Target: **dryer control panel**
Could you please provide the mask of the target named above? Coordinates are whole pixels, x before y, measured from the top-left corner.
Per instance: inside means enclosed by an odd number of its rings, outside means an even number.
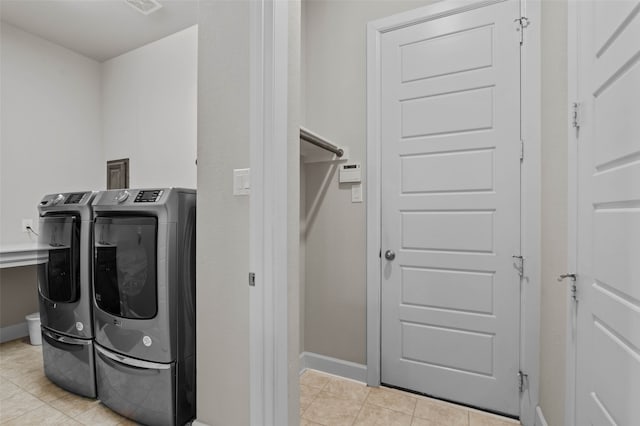
[[[140,190],[135,198],[134,203],[150,203],[158,201],[163,192],[162,190]]]

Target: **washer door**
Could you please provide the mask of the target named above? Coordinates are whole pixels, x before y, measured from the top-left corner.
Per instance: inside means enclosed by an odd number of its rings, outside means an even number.
[[[75,303],[80,297],[80,218],[75,215],[57,215],[41,217],[40,228],[39,245],[48,247],[48,258],[46,262],[38,265],[38,286],[40,294],[46,299],[54,303]]]
[[[133,319],[150,319],[157,315],[157,282],[156,271],[157,219],[153,217],[100,216],[95,219],[94,230],[95,249],[94,289],[96,305],[105,312],[118,317]]]

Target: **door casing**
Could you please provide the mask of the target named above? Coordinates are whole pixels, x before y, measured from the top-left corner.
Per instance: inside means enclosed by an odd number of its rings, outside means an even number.
[[[540,231],[541,227],[540,202],[540,101],[540,40],[541,6],[540,1],[520,0],[521,16],[528,17],[529,25],[524,31],[524,41],[521,52],[521,137],[524,142],[524,160],[522,164],[522,213],[521,224],[522,255],[525,259],[524,279],[521,296],[520,369],[528,378],[524,391],[520,398],[520,418],[523,425],[533,425],[538,401],[539,375],[540,265]],[[380,41],[382,34],[400,28],[495,3],[501,0],[475,0],[462,2],[446,1],[371,22],[367,26],[367,211],[367,251],[366,255],[367,317],[367,385],[380,386],[381,346],[381,285],[380,262],[381,238],[381,212],[380,131],[378,118],[380,114]]]
[[[568,217],[567,242],[567,273],[571,273],[577,270],[577,266],[578,186],[578,155],[577,148],[578,136],[571,120],[567,120],[567,132],[568,162],[567,167],[568,187],[567,210]],[[576,377],[577,335],[577,316],[576,307],[572,300],[570,293],[570,286],[566,285],[567,314],[566,319],[565,398],[565,410],[564,425],[569,426],[575,426],[576,389],[575,384]],[[578,92],[578,33],[577,2],[568,2],[567,24],[568,96],[569,102],[567,106],[569,110],[568,118],[572,113],[572,100],[577,100]]]

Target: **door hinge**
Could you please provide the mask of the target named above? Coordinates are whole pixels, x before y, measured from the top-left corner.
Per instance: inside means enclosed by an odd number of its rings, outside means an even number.
[[[516,265],[520,278],[524,278],[524,257],[520,255],[513,255],[512,257],[518,264]]]
[[[580,105],[578,102],[574,102],[573,104],[572,102],[572,110],[571,114],[572,122],[572,127],[576,129],[576,133],[578,133],[580,128],[580,118],[579,113]]]
[[[521,146],[520,157],[520,161],[523,162],[524,158],[524,141],[521,140],[520,142]]]
[[[249,274],[249,286],[254,287],[255,287],[255,273],[251,272]]]
[[[523,391],[528,388],[528,374],[526,374],[519,370],[518,375],[518,388],[520,393],[521,393],[525,392]]]
[[[530,24],[530,20],[526,17],[522,16],[524,17],[516,18],[513,23],[516,23],[516,31],[520,32],[520,44],[523,45],[524,41],[524,31]]]
[[[559,276],[557,280],[559,282],[561,282],[568,278],[570,281],[570,285],[571,297],[573,301],[577,303],[578,302],[577,287],[577,275],[574,273],[567,273]]]

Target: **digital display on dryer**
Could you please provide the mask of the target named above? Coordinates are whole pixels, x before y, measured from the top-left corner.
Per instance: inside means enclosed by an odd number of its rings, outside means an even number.
[[[148,190],[146,191],[139,191],[134,201],[136,203],[152,202],[156,202],[162,193],[162,191],[160,190]]]

